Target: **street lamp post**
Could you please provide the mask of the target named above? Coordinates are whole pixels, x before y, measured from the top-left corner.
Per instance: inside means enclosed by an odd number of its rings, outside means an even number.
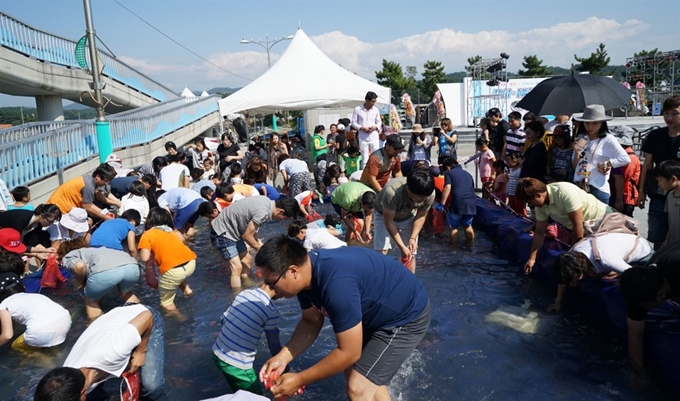
[[[91,87],[94,92],[94,100],[96,104],[97,115],[95,125],[100,163],[105,163],[107,158],[112,152],[112,144],[109,121],[106,121],[102,92],[105,86],[100,77],[100,69],[95,40],[96,36],[92,16],[92,12],[90,4],[90,0],[83,0],[86,26],[86,32],[88,39],[91,67],[93,81]]]
[[[270,53],[270,49],[275,45],[280,42],[285,40],[289,40],[293,39],[294,35],[288,35],[278,39],[275,37],[271,42],[269,39],[268,34],[266,34],[264,43],[261,39],[256,41],[243,38],[240,42],[242,44],[254,44],[258,45],[262,47],[266,50],[267,54],[268,62],[268,68],[272,67],[271,66]],[[272,127],[273,131],[277,131],[277,127],[276,118],[275,114],[272,114]],[[264,133],[264,126],[263,131]]]
[[[293,35],[284,36],[278,40],[276,37],[271,41],[269,39],[268,34],[266,34],[266,38],[264,42],[261,40],[256,41],[243,38],[240,42],[242,44],[254,44],[258,45],[262,47],[267,51],[268,63],[268,67],[271,67],[270,54],[270,49],[275,45],[280,42],[285,40],[289,40],[293,39]]]

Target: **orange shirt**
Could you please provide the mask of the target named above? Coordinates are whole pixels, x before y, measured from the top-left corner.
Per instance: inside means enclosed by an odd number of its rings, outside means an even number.
[[[249,197],[253,195],[254,192],[257,192],[254,187],[254,186],[243,184],[233,184],[232,187],[234,188],[235,192],[239,193],[245,197]]]
[[[82,190],[85,186],[84,176],[80,176],[72,179],[59,186],[52,194],[46,203],[49,204],[54,204],[59,207],[62,214],[67,214],[73,207],[82,208],[83,200]]]
[[[369,180],[369,176],[374,176],[382,188],[385,186],[387,182],[391,177],[393,173],[401,172],[401,164],[398,158],[394,157],[389,158],[382,153],[385,149],[381,149],[370,156],[361,177],[360,181],[364,184],[372,188]]]
[[[146,249],[152,251],[156,263],[159,267],[161,274],[163,274],[175,267],[183,265],[192,260],[196,259],[196,254],[188,247],[183,242],[174,232],[167,232],[157,228],[152,228],[144,233],[141,238],[138,247],[140,249]]]

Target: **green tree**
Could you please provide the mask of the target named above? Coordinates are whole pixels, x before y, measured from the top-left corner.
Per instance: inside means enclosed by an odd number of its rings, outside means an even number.
[[[417,67],[415,66],[408,66],[407,65],[405,74],[406,78],[411,78],[415,79],[415,78],[417,74]]]
[[[376,72],[377,83],[392,89],[392,102],[396,105],[400,104],[401,96],[409,87],[413,87],[415,84],[415,78],[405,78],[401,65],[395,62],[384,59],[382,61],[382,70]]]
[[[536,55],[532,55],[528,56],[524,56],[524,60],[522,64],[525,70],[519,70],[517,75],[524,76],[541,76],[552,75],[552,74],[548,67],[543,64],[543,60],[539,60]]]
[[[432,98],[437,90],[437,83],[444,83],[448,82],[442,62],[436,61],[429,61],[429,60],[424,63],[423,79],[421,83],[421,91],[424,99],[428,100]]]
[[[466,71],[468,76],[474,73],[473,72],[472,66],[483,59],[481,55],[475,55],[477,56],[470,57],[467,59],[468,65],[464,67]],[[480,72],[480,77],[477,77],[473,76],[473,79],[481,78],[481,80],[486,80],[488,79],[490,75],[486,70],[487,69],[482,69]]]
[[[470,67],[474,64],[482,60],[482,57],[479,55],[475,55],[477,56],[470,57],[467,59],[468,65],[464,67],[466,71],[470,71]]]
[[[588,57],[581,58],[576,55],[573,56],[579,64],[573,67],[575,70],[583,72],[589,72],[593,74],[602,75],[606,74],[603,70],[610,64],[610,60],[605,49],[605,44],[600,43],[599,47]]]

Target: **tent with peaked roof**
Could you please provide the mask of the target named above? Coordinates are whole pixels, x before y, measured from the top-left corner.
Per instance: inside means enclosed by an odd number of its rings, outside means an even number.
[[[219,101],[221,116],[243,111],[262,114],[274,113],[279,110],[303,110],[337,105],[354,106],[363,102],[367,91],[374,91],[378,96],[378,103],[386,104],[390,102],[391,90],[361,77],[345,69],[333,61],[316,46],[302,30],[298,29],[294,38],[278,61],[262,75],[246,86],[233,94]]]
[[[201,94],[200,95],[201,98],[210,96],[209,93],[204,90],[203,90]]]
[[[185,87],[181,93],[181,96],[185,98],[191,97],[195,97],[195,94],[187,87]]]

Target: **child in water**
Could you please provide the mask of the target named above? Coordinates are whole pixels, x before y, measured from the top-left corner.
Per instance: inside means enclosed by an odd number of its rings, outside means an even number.
[[[193,293],[186,280],[194,273],[197,255],[180,239],[179,235],[175,233],[170,213],[165,209],[156,207],[150,210],[146,223],[146,230],[139,241],[140,258],[143,262],[147,262],[151,259],[152,253],[161,274],[158,285],[160,302],[161,306],[169,311],[175,311],[176,307],[174,301],[177,289],[181,289],[185,297],[190,297]]]
[[[264,394],[257,375],[253,368],[253,363],[260,338],[264,330],[271,355],[277,355],[281,349],[278,326],[280,315],[277,307],[273,304],[272,300],[277,298],[275,291],[267,284],[263,283],[259,287],[246,290],[242,292],[236,297],[231,305],[222,315],[222,327],[219,335],[213,346],[213,360],[223,374],[231,388],[235,392],[241,389],[257,394]]]
[[[52,347],[63,343],[71,325],[71,317],[68,311],[42,294],[25,293],[21,280],[17,274],[9,272],[0,273],[0,347],[6,344],[14,337],[13,320],[25,325],[26,329],[12,344],[13,350],[24,351],[39,348]],[[24,266],[17,266],[18,269]]]

